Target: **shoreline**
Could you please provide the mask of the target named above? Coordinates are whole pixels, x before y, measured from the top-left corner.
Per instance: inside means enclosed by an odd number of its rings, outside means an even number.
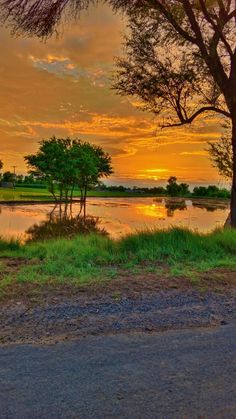
[[[113,195],[109,196],[105,195],[89,195],[87,199],[93,198],[112,199],[127,199],[132,198],[136,199],[140,198],[144,198],[163,199],[169,201],[180,202],[184,200],[190,200],[194,202],[201,201],[208,202],[230,203],[230,200],[226,198],[206,197],[181,197],[177,196],[175,197],[167,196],[145,195],[134,195],[136,196],[130,195],[119,196]],[[32,205],[43,204],[47,205],[48,204],[52,204],[59,205],[59,202],[55,202],[55,200],[51,199],[26,199],[22,200],[0,200],[0,205],[7,205],[11,206],[18,205]],[[71,203],[79,203],[80,199],[75,197]],[[62,201],[64,205],[67,201]],[[71,202],[67,202],[69,204]]]

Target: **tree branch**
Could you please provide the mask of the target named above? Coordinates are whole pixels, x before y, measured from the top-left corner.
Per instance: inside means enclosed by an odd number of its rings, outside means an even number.
[[[231,117],[230,113],[222,109],[214,107],[215,106],[206,106],[199,109],[188,118],[184,119],[177,123],[173,123],[165,124],[161,125],[162,128],[173,127],[182,126],[187,124],[191,124],[198,116],[205,112],[208,112],[213,111],[217,113],[221,114],[229,118]]]
[[[159,11],[165,16],[168,21],[181,36],[185,39],[191,43],[195,44],[197,43],[195,38],[192,36],[178,24],[176,20],[169,10],[158,0],[152,2],[153,7],[157,9]]]
[[[227,41],[222,32],[220,28],[220,24],[223,24],[223,26],[227,23],[229,15],[227,13],[224,17],[223,22],[218,22],[218,25],[216,25],[214,21],[211,17],[208,11],[204,0],[199,0],[200,5],[204,15],[206,19],[211,25],[215,32],[216,33],[218,33],[218,35],[221,40],[225,46],[227,51],[232,58],[233,52],[230,45]]]
[[[216,50],[208,52],[207,48],[204,42],[203,36],[195,15],[193,11],[193,8],[189,0],[182,0],[185,12],[188,17],[190,25],[192,29],[196,36],[197,44],[199,48],[203,58],[208,66],[209,69],[214,79],[215,79],[223,93],[226,94],[228,87],[228,78],[220,59],[218,54]]]

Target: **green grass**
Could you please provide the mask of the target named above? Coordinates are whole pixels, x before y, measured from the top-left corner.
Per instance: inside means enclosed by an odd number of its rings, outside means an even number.
[[[0,201],[8,202],[11,201],[19,202],[20,201],[43,201],[49,200],[54,201],[53,197],[47,190],[47,188],[31,187],[18,187],[18,186],[14,189],[0,188]],[[149,193],[130,192],[108,191],[99,191],[95,190],[93,191],[88,191],[88,197],[113,198],[143,197],[157,197],[156,195]],[[215,201],[213,200],[222,201],[228,201],[224,198],[218,198],[206,197],[202,200]],[[80,191],[75,189],[74,194],[74,198],[80,198]],[[189,198],[196,198],[189,195]],[[188,197],[183,197],[183,199],[187,199]],[[176,199],[172,197],[171,199]],[[202,198],[197,198],[198,200]]]
[[[22,187],[18,187],[14,189],[0,188],[0,201],[6,201],[4,202],[15,201],[34,201],[53,200],[52,195],[44,188],[41,189],[37,187],[37,188]],[[152,195],[143,194],[137,193],[122,192],[114,191],[115,192],[107,191],[89,191],[88,194],[89,197],[131,197],[154,196]],[[75,189],[74,194],[74,198],[80,198],[80,191]]]
[[[38,200],[51,199],[51,194],[44,189],[35,188],[25,188],[23,187],[19,188],[17,187],[16,189],[0,188],[0,201],[11,201]]]
[[[171,277],[188,277],[193,284],[197,283],[199,275],[220,268],[236,271],[236,231],[230,229],[218,230],[206,235],[180,228],[172,228],[167,231],[145,231],[130,235],[117,241],[98,235],[78,236],[72,239],[60,239],[22,245],[16,241],[7,242],[0,240],[0,257],[24,258],[25,263],[19,265],[18,269],[6,274],[0,283],[0,290],[5,293],[11,282],[44,284],[48,282],[59,284],[83,285],[91,281],[114,280],[122,269],[134,275],[143,271],[145,281],[145,272],[150,272],[150,266],[155,267],[154,271],[161,275],[164,271]]]

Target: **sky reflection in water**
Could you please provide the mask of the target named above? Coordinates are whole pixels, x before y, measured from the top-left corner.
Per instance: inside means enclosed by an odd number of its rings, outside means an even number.
[[[105,229],[113,238],[118,238],[128,233],[147,228],[167,228],[170,226],[184,226],[206,232],[224,224],[228,214],[229,208],[229,203],[212,200],[197,200],[150,198],[92,198],[88,200],[87,214],[100,218],[99,227]],[[47,220],[50,213],[54,208],[54,204],[46,205],[36,204],[38,205],[18,205],[14,206],[4,205],[0,206],[0,235],[3,237],[17,237],[23,240],[26,239],[26,231],[35,224],[39,224]],[[77,215],[79,211],[79,203],[73,204],[73,216]]]

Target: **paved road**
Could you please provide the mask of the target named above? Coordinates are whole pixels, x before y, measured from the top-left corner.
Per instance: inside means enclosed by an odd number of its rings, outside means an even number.
[[[22,345],[0,347],[0,418],[90,418],[136,418],[172,418],[236,418],[236,322],[215,328],[172,331],[157,333],[124,334],[109,336],[92,336],[79,340],[50,346]]]

